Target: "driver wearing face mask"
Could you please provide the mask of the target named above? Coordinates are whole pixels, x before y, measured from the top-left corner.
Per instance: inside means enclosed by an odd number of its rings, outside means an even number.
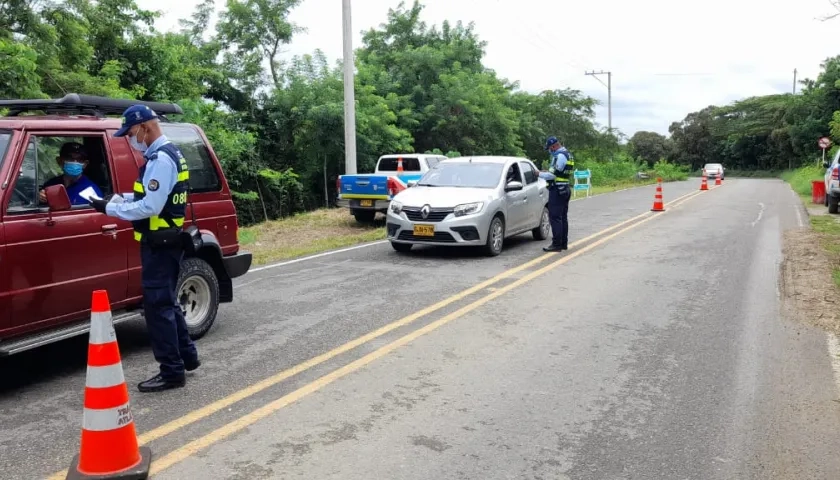
[[[72,205],[88,205],[88,200],[78,195],[90,187],[98,197],[102,199],[102,192],[96,184],[83,174],[84,169],[88,166],[88,157],[83,145],[75,142],[67,142],[62,145],[57,161],[64,174],[55,177],[44,183],[39,193],[40,202],[45,204],[47,200],[44,189],[49,186],[64,185]]]

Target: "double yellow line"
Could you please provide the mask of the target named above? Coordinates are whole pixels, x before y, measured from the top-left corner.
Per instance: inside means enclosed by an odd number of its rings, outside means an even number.
[[[569,245],[573,249],[607,233],[622,228],[617,231],[566,255],[481,298],[362,357],[207,434],[185,445],[154,461],[151,468],[151,474],[158,473],[199,451],[266,417],[404,345],[470,312],[492,300],[522,285],[624,233],[666,213],[647,212],[609,227]],[[137,439],[141,445],[146,444],[203,419],[239,401],[250,397],[287,379],[330,360],[353,349],[406,325],[491,286],[517,273],[542,263],[559,254],[551,252],[502,273],[452,296],[297,365],[140,435]],[[665,207],[674,208],[703,192],[695,191],[665,204]],[[56,480],[63,479],[66,474],[66,469],[49,477]]]

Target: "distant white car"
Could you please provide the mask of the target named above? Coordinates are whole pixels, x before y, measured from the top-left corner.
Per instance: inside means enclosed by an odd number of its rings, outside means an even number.
[[[708,163],[703,166],[706,173],[707,179],[715,179],[719,176],[722,182],[724,179],[724,169],[722,165],[718,163]]]
[[[494,256],[501,254],[504,239],[530,230],[535,240],[545,240],[551,233],[547,206],[548,194],[546,181],[541,179],[535,164],[526,158],[494,156],[474,156],[443,160],[424,174],[415,185],[400,192],[391,200],[386,217],[387,235],[394,249],[400,252],[408,252],[414,244],[432,245],[483,246],[487,255]]]

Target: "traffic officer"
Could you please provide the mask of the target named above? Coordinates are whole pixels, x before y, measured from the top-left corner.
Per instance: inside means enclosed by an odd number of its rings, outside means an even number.
[[[569,152],[557,137],[551,136],[546,140],[545,149],[551,153],[550,163],[548,172],[540,172],[540,177],[547,180],[549,193],[549,218],[552,230],[552,243],[542,249],[547,252],[556,252],[568,250],[568,208],[571,195],[570,179],[574,168],[574,160]]]
[[[128,136],[129,144],[144,155],[146,162],[139,170],[139,177],[134,184],[134,193],[126,195],[126,203],[92,199],[91,203],[98,211],[133,223],[135,240],[140,242],[145,318],[151,341],[154,356],[160,365],[160,373],[138,385],[140,392],[151,392],[183,387],[186,382],[185,371],[192,371],[200,366],[197,350],[189,335],[183,312],[177,299],[177,285],[181,263],[184,253],[181,232],[186,211],[189,170],[181,151],[163,135],[157,115],[149,107],[135,104],[123,112],[123,125],[113,136],[118,137]]]

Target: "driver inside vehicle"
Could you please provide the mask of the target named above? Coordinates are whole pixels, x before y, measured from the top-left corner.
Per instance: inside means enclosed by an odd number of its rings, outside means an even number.
[[[83,145],[76,142],[67,142],[62,145],[57,161],[64,174],[55,177],[44,183],[39,192],[39,199],[42,204],[46,204],[47,200],[45,192],[46,187],[57,185],[64,185],[72,205],[89,205],[89,201],[79,194],[90,188],[97,197],[102,198],[102,193],[99,187],[82,172],[88,165],[88,156]]]

